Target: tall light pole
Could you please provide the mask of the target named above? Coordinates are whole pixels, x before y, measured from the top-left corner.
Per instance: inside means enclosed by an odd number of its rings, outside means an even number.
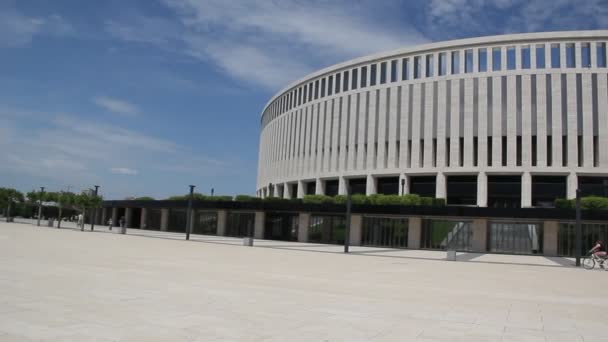
[[[214,188],[211,188],[211,195],[213,198],[214,194]]]
[[[581,262],[582,246],[582,238],[581,215],[581,190],[576,188],[576,219],[575,242],[575,248],[576,266],[580,266]]]
[[[97,212],[97,207],[93,208],[92,207],[91,222],[91,231],[95,230],[94,229],[94,223],[96,218]],[[95,189],[94,192],[94,196],[97,198],[99,185],[94,185]]]
[[[40,194],[38,211],[37,226],[40,226],[40,222],[42,213],[42,201],[44,194],[45,187],[40,187]]]
[[[347,190],[346,214],[346,220],[344,248],[344,253],[349,253],[350,237],[351,215],[351,209],[352,201],[350,184],[347,184],[346,190]]]
[[[402,178],[401,181],[401,195],[404,196],[405,194],[405,178]]]
[[[189,240],[190,235],[191,217],[192,207],[193,193],[195,186],[196,185],[189,185],[190,189],[188,203],[187,215],[186,222],[186,240]]]

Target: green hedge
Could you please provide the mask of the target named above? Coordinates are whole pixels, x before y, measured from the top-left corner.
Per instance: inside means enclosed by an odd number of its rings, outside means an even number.
[[[303,203],[320,204],[327,204],[334,203],[333,198],[329,196],[323,195],[305,195],[303,199]]]
[[[261,202],[262,200],[261,198],[248,195],[236,195],[234,198],[235,201],[242,202]]]
[[[608,209],[608,197],[591,196],[581,197],[581,208],[589,210],[604,210]],[[554,203],[556,208],[567,209],[574,209],[576,206],[576,201],[573,199],[556,199]]]

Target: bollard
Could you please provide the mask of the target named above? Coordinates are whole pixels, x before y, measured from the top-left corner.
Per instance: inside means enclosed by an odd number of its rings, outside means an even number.
[[[451,261],[456,261],[456,250],[452,249],[448,249],[450,250],[447,250],[447,255],[446,260]]]
[[[244,237],[243,240],[243,246],[253,246],[253,238],[251,237]]]
[[[122,225],[121,228],[121,234],[126,234],[126,225]]]

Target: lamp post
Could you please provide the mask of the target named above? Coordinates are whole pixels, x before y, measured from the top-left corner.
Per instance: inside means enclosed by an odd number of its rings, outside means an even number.
[[[189,185],[190,189],[188,203],[187,215],[186,222],[186,240],[189,240],[190,236],[191,217],[192,207],[193,193],[195,186],[196,185]]]
[[[91,231],[95,230],[94,229],[94,223],[96,218],[97,212],[97,207],[91,209]],[[97,185],[94,185],[95,189],[94,192],[94,196],[97,197],[98,193],[98,188],[101,186]]]
[[[581,215],[581,190],[576,188],[576,219],[575,242],[575,247],[576,267],[580,266],[581,262],[582,246],[582,238]]]
[[[401,181],[401,195],[404,196],[405,194],[405,178],[402,178]]]
[[[347,184],[346,190],[347,192],[346,213],[346,220],[344,248],[344,253],[349,253],[350,238],[351,214],[351,209],[352,201],[350,184]]]
[[[45,187],[40,187],[40,194],[38,211],[37,226],[40,226],[40,222],[42,213],[42,201],[44,194]]]
[[[211,195],[213,198],[214,194],[214,188],[211,188]]]

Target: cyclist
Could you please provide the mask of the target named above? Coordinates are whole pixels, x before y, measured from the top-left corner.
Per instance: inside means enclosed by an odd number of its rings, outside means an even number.
[[[603,261],[600,263],[600,267],[604,268],[604,261],[606,258],[607,253],[606,252],[606,248],[603,241],[601,240],[597,240],[595,246],[589,251],[592,253],[597,257]]]

